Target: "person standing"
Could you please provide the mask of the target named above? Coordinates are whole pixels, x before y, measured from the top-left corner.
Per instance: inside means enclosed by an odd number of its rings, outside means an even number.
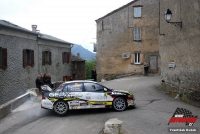
[[[47,83],[52,89],[53,87],[53,85],[51,81],[51,76],[52,75],[48,74],[47,75],[48,80],[47,78]]]
[[[38,75],[35,81],[36,85],[36,89],[37,87],[39,89],[39,93],[41,93],[41,86],[44,84],[42,80],[41,81],[41,77],[42,76]]]
[[[92,79],[95,81],[98,79],[96,78],[97,76],[96,70],[94,67],[92,70]]]
[[[146,60],[144,63],[144,76],[148,76],[149,68],[149,64]]]

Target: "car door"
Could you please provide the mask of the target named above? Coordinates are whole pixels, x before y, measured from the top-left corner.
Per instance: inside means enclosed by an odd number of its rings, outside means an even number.
[[[74,83],[70,83],[65,86],[63,90],[63,91],[65,95],[64,101],[65,99],[68,103],[69,107],[69,109],[82,109],[87,108],[87,101],[82,100],[84,99],[83,83],[81,82],[72,82]]]
[[[113,99],[109,96],[108,95],[106,91],[105,92],[106,88],[105,87],[96,83],[85,82],[84,84],[84,88],[85,92],[84,94],[86,101],[87,99],[90,105],[99,105],[101,107],[102,105],[102,107],[107,105],[111,105],[111,102],[109,102]],[[99,106],[95,106],[97,107]]]

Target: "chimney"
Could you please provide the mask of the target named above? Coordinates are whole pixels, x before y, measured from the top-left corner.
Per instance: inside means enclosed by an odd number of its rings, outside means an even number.
[[[37,25],[32,25],[32,31],[35,32],[37,31]]]
[[[80,53],[77,53],[77,57],[81,58],[80,57]]]

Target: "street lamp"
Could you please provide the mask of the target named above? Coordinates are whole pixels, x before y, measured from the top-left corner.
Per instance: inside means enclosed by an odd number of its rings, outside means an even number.
[[[176,27],[179,26],[182,30],[182,21],[178,22],[170,22],[172,15],[172,13],[170,9],[166,9],[168,10],[165,12],[165,19],[167,22],[168,23],[175,25]]]

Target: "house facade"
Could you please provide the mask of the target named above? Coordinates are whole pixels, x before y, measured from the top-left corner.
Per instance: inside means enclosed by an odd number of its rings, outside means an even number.
[[[199,44],[200,40],[200,2],[197,0],[184,1],[178,0],[160,0],[160,31],[161,35],[159,38],[159,49],[161,60],[161,71],[162,87],[169,92],[172,96],[177,96],[184,101],[195,104],[195,105],[200,106],[200,48]],[[168,8],[172,14],[170,22],[168,24],[164,16]]]
[[[72,79],[75,80],[84,80],[86,79],[86,75],[85,60],[81,58],[80,59],[80,55],[78,52],[77,56],[76,56],[72,54],[71,58],[72,66]]]
[[[71,49],[71,43],[63,41],[51,36],[50,35],[51,39],[47,38],[50,36],[36,32],[36,30],[30,31],[19,26],[4,20],[0,20],[0,105],[1,105],[25,93],[29,89],[35,87],[35,80],[39,73],[47,73],[51,74],[52,81],[61,81],[64,75],[71,75],[71,61],[69,60]],[[62,56],[62,52],[66,53],[64,57]],[[62,59],[66,59],[64,63],[62,63]]]
[[[97,58],[96,57],[97,63],[97,76],[99,81],[105,74],[108,79],[112,79],[119,75],[134,74],[143,74],[144,70],[144,62],[149,62],[149,73],[160,73],[160,60],[158,44],[158,20],[159,16],[158,11],[158,0],[135,0],[119,8],[96,20],[97,26],[97,42],[96,46]]]

